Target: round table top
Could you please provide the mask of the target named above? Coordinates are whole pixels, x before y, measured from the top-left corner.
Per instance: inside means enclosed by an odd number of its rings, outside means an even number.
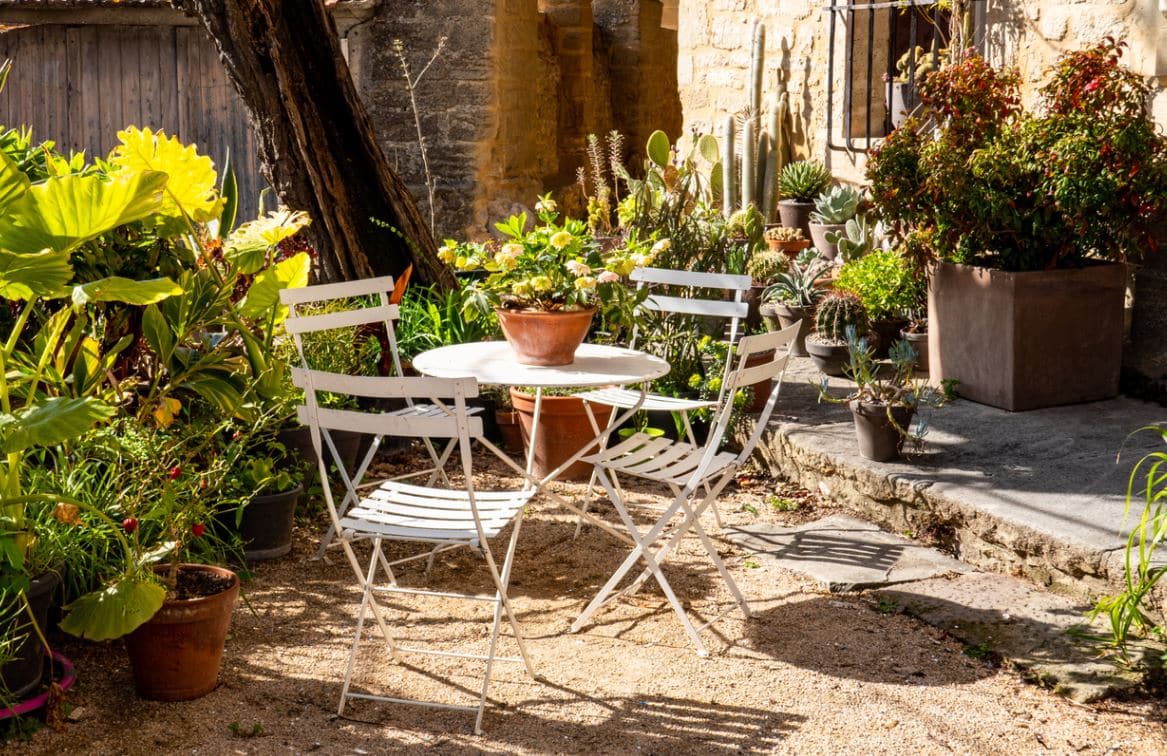
[[[441,378],[474,377],[482,384],[515,386],[550,387],[588,387],[639,383],[664,376],[669,372],[669,364],[663,359],[638,351],[619,347],[585,343],[579,347],[571,364],[560,366],[536,366],[520,364],[506,341],[487,341],[446,346],[424,352],[413,358],[413,367],[424,375]]]

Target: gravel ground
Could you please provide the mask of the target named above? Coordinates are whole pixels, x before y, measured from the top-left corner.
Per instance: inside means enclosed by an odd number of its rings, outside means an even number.
[[[1161,701],[1079,706],[970,657],[945,633],[898,614],[881,614],[861,596],[841,597],[817,593],[809,580],[719,541],[719,547],[757,616],[743,621],[694,538],[688,538],[665,572],[695,618],[722,618],[702,635],[712,655],[698,659],[654,582],[633,598],[604,611],[579,635],[567,631],[572,620],[627,553],[623,546],[593,526],[573,541],[574,520],[543,500],[524,521],[511,592],[541,682],[525,677],[521,665],[498,664],[481,738],[472,734],[473,714],[353,701],[341,718],[335,712],[359,594],[339,551],[327,563],[310,560],[325,519],[318,513],[302,518],[290,556],[255,567],[235,614],[217,689],[203,699],[176,705],[137,699],[121,644],[60,643],[78,667],[80,681],[67,698],[73,710],[60,730],[44,729],[9,750],[19,753],[378,753],[431,750],[441,753],[710,753],[751,751],[784,753],[1167,754],[1167,710]],[[377,640],[367,640],[355,689],[467,703],[479,668],[413,655],[407,665],[393,662]],[[391,602],[389,614],[402,640],[482,651],[488,631],[487,609],[464,602],[418,599]],[[727,522],[805,521],[830,512],[810,495],[771,481],[745,479],[722,500]],[[486,574],[467,551],[440,556],[427,585],[450,590],[487,588]],[[419,567],[399,576],[403,584],[423,582]],[[582,487],[565,483],[560,491],[582,496]],[[500,652],[517,652],[509,639]]]

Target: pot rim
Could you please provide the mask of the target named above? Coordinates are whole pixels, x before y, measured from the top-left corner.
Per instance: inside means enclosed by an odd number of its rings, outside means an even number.
[[[589,306],[591,307],[569,310],[543,310],[532,308],[516,308],[494,307],[495,312],[501,315],[507,316],[516,315],[535,318],[546,317],[576,316],[581,318],[584,314],[591,316],[598,310],[597,306]]]
[[[214,594],[187,599],[180,599],[167,597],[164,602],[164,606],[193,606],[201,602],[209,601],[224,594],[238,589],[240,585],[240,579],[236,572],[228,568],[216,565],[182,562],[178,566],[179,571],[193,569],[197,571],[203,571],[225,573],[231,576],[232,582],[227,588]],[[155,564],[153,568],[155,573],[167,568],[168,564]]]

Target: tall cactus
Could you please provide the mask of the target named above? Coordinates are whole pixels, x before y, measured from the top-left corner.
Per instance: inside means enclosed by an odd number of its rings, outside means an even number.
[[[756,168],[754,155],[755,145],[753,119],[746,119],[742,126],[741,163],[741,208],[746,209],[752,205],[757,206],[756,188]]]
[[[737,209],[736,196],[736,179],[735,162],[736,158],[735,145],[736,130],[733,116],[726,116],[723,132],[724,136],[722,147],[722,161],[723,179],[722,183],[723,205],[723,211],[726,218],[732,215]]]
[[[759,119],[761,114],[763,75],[765,52],[765,26],[756,18],[753,25],[751,56],[751,75],[749,86],[750,115],[752,119]]]

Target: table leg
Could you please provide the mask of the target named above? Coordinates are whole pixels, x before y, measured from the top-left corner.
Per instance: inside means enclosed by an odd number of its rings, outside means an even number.
[[[535,398],[531,426],[531,431],[529,435],[529,443],[527,451],[526,469],[525,470],[529,479],[533,476],[534,464],[534,457],[537,439],[540,427],[540,420],[543,388],[536,386],[535,393]]]

